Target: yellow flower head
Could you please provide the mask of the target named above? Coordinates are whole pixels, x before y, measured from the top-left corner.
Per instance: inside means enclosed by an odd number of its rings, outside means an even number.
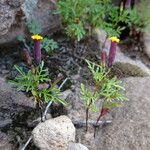
[[[42,36],[38,35],[33,35],[31,38],[34,40],[42,40],[44,38]]]
[[[112,37],[109,39],[113,42],[119,43],[120,41],[121,40],[116,37]]]

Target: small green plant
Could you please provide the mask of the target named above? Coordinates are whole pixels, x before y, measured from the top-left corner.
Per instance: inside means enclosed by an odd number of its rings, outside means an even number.
[[[57,42],[52,39],[44,38],[41,43],[41,45],[42,49],[43,49],[49,54],[51,54],[52,53],[54,49],[58,48],[58,46]]]
[[[41,24],[37,21],[35,20],[29,20],[26,24],[30,33],[33,34],[40,34],[42,30]]]
[[[108,112],[111,108],[120,106],[121,105],[120,101],[122,101],[126,100],[126,99],[122,93],[122,89],[123,91],[124,89],[121,85],[120,86],[121,82],[115,78],[109,79],[108,72],[109,74],[109,70],[108,70],[103,66],[97,65],[87,60],[86,60],[89,69],[92,75],[93,80],[94,84],[94,90],[88,88],[83,84],[81,84],[81,89],[80,91],[81,95],[81,99],[85,105],[86,111],[86,132],[88,129],[88,120],[89,112],[90,110],[94,111],[94,112],[98,110],[100,111],[100,113],[97,120],[96,124],[97,126],[98,122],[102,116]],[[103,99],[102,104],[102,108],[99,110],[100,109],[96,107],[96,101],[100,100],[98,99]]]
[[[50,101],[54,102],[55,103],[59,103],[65,105],[67,104],[63,99],[59,98],[59,94],[61,93],[59,89],[58,88],[57,89],[55,84],[53,84],[48,76],[48,70],[46,69],[44,69],[44,63],[42,60],[42,63],[38,66],[36,67],[34,71],[33,70],[29,70],[27,73],[25,72],[19,67],[15,65],[15,67],[19,74],[13,81],[10,81],[10,83],[17,87],[18,91],[22,91],[30,93],[33,97],[33,99],[37,102],[38,106],[41,106],[42,103],[46,103]]]

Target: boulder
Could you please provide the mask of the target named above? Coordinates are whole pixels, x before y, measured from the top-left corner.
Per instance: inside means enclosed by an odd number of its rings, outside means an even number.
[[[126,91],[126,96],[128,97],[129,101],[126,102],[122,108],[117,109],[112,112],[113,120],[113,124],[105,128],[106,129],[99,130],[97,137],[100,140],[97,144],[98,149],[113,150],[119,149],[124,150],[148,150],[150,146],[150,131],[149,133],[150,127],[150,97],[150,78],[135,78],[129,77],[131,78],[124,79],[124,84]]]
[[[6,81],[2,78],[0,78],[0,128],[2,128],[6,126],[11,124],[13,119],[21,112],[26,111],[31,111],[31,109],[35,108],[35,103],[31,99],[26,97],[22,92],[17,92],[16,89],[13,88],[9,85],[11,84],[6,83]]]
[[[146,53],[150,60],[150,29],[146,32],[144,32],[143,39],[144,45],[144,49],[143,49],[145,53]]]
[[[70,119],[66,116],[61,116],[59,117],[45,121],[46,122],[41,123],[35,128],[34,129],[32,133],[34,142],[37,147],[41,149],[39,150],[56,150],[54,149],[61,150],[67,150],[68,147],[70,142],[75,142],[75,128]]]
[[[56,1],[54,0],[53,1],[49,0],[5,0],[1,0],[0,5],[0,44],[15,43],[16,41],[16,37],[19,35],[26,36],[28,35],[26,31],[27,28],[26,23],[32,20],[37,22],[37,23],[41,25],[42,30],[41,34],[47,34],[45,33],[51,34],[60,29],[61,24],[60,22],[60,18],[58,15],[54,15],[50,12],[52,12],[52,10],[56,9]]]
[[[114,72],[116,70],[118,70],[127,77],[127,76],[131,76],[142,77],[150,76],[150,69],[144,64],[139,60],[133,60],[121,52],[119,48],[118,47],[117,52],[114,64],[113,63],[113,68]]]

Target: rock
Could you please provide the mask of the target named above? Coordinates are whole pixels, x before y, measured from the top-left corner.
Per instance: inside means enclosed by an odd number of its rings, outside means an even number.
[[[118,47],[117,52],[114,64],[113,66],[113,70],[120,70],[120,72],[127,76],[132,76],[143,77],[150,76],[150,69],[144,64],[139,60],[133,60],[130,58],[126,56],[119,50],[119,49]]]
[[[16,115],[20,114],[20,112],[27,111],[31,111],[31,109],[35,108],[35,105],[32,99],[26,97],[22,92],[18,92],[7,83],[6,82],[3,78],[0,78],[0,127],[5,127],[6,125],[10,125],[12,123],[12,119],[14,119]]]
[[[150,60],[150,31],[146,31],[148,32],[144,32],[143,39],[144,45],[144,49],[143,49],[145,53],[146,53]]]
[[[59,117],[45,121],[46,122],[41,123],[34,129],[32,133],[34,142],[36,146],[42,150],[56,150],[54,149],[61,150],[67,150],[68,147],[70,142],[74,142],[75,140],[75,128],[70,119],[66,116],[61,116]]]
[[[2,132],[0,132],[0,150],[12,150],[12,146],[9,142],[8,137],[6,136],[7,135]]]
[[[0,128],[6,127],[8,125],[12,124],[12,119],[6,119],[1,121],[0,119]]]
[[[68,150],[89,150],[87,147],[80,143],[73,143],[69,144]]]
[[[124,74],[124,76],[134,76],[141,77],[150,76],[150,69],[144,64],[139,60],[133,60],[120,51],[120,49],[121,48],[117,47],[117,51],[114,64],[113,65],[113,70],[116,71],[114,70],[119,70],[120,73]],[[96,37],[97,35],[97,40],[99,44],[100,49],[102,49],[102,46],[104,43],[105,42],[105,46],[103,47],[103,51],[104,50],[108,53],[109,53],[110,45],[111,43],[109,39],[108,39],[105,41],[106,35],[106,34],[107,33],[102,30],[97,29],[96,31],[95,29]],[[147,39],[149,39],[148,37]]]
[[[27,22],[33,20],[37,22],[38,20],[38,24],[40,24],[42,29],[42,33],[40,34],[47,34],[45,33],[51,34],[60,29],[61,24],[60,22],[60,18],[58,15],[54,15],[51,13],[56,7],[55,0],[51,1],[43,0],[6,0],[1,0],[0,5],[0,44],[4,44],[7,45],[7,43],[15,43],[16,41],[16,37],[19,35],[26,36],[28,35],[26,31],[27,26],[26,25]]]
[[[150,85],[150,77],[143,77],[145,78],[139,77],[131,77],[123,80],[123,83],[126,90],[125,94],[129,100],[124,103],[123,107],[118,108],[111,111],[110,114],[113,118],[112,120],[112,124],[109,125],[102,128],[99,128],[97,133],[95,139],[93,138],[91,129],[86,133],[82,130],[77,131],[77,136],[79,141],[85,145],[90,149],[99,150],[149,150],[150,144],[150,108],[150,91],[149,93]]]

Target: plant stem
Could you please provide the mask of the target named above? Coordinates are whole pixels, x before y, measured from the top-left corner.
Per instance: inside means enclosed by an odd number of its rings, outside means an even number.
[[[43,122],[43,120],[42,109],[39,99],[37,102],[37,110],[39,111],[41,119],[41,122]]]
[[[86,111],[86,133],[88,130],[88,122],[89,112],[89,108],[87,106]]]

